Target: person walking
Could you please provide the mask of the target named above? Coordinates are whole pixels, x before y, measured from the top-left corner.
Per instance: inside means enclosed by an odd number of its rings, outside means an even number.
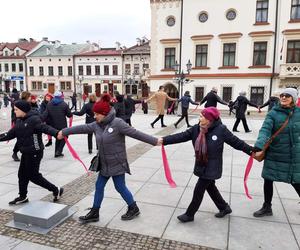
[[[131,127],[123,120],[115,116],[115,110],[110,104],[110,95],[105,94],[99,102],[96,102],[93,108],[96,121],[92,123],[83,125],[75,126],[71,128],[66,128],[59,132],[58,137],[60,140],[64,136],[68,136],[72,134],[80,134],[95,133],[99,150],[98,154],[100,167],[98,178],[96,184],[96,188],[93,205],[89,213],[84,216],[80,216],[79,220],[85,223],[99,220],[99,212],[103,199],[105,186],[110,177],[112,177],[115,187],[127,204],[128,208],[127,212],[121,216],[121,220],[131,220],[140,214],[140,211],[134,199],[132,194],[128,189],[125,183],[125,173],[131,174],[126,154],[125,136],[129,136],[136,139],[153,145],[157,145],[158,140],[154,137],[143,133]]]
[[[195,102],[191,99],[190,92],[188,91],[186,91],[183,97],[182,97],[177,101],[180,102],[181,102],[182,111],[181,116],[178,121],[174,124],[174,125],[176,129],[178,125],[185,117],[186,121],[187,127],[191,127],[188,120],[188,113],[189,105],[190,103],[194,105],[199,105],[199,103]]]
[[[82,109],[78,112],[76,111],[72,113],[74,115],[81,116],[85,114],[86,115],[85,122],[87,124],[89,124],[95,121],[93,109],[93,107],[96,101],[96,96],[95,94],[91,94],[90,96],[89,94],[89,101],[88,103],[83,105]],[[88,139],[88,150],[89,154],[92,154],[93,146],[93,142],[92,137],[93,139],[93,133],[89,133],[87,137]]]
[[[201,110],[199,124],[195,125],[184,132],[171,135],[160,138],[158,144],[168,145],[185,142],[191,140],[194,147],[195,153],[194,175],[199,176],[196,186],[195,186],[192,200],[185,213],[176,217],[183,223],[192,221],[202,202],[205,191],[207,191],[209,195],[219,210],[219,212],[215,214],[215,217],[221,218],[232,212],[232,210],[227,202],[223,198],[216,185],[216,180],[222,178],[222,162],[224,143],[226,143],[236,149],[244,152],[250,155],[252,151],[252,147],[231,133],[221,121],[218,109],[214,107],[209,107]]]
[[[278,96],[279,96],[279,92],[278,94],[277,92],[269,98],[267,102],[266,102],[260,106],[259,105],[259,110],[260,110],[265,107],[268,106],[268,113],[274,106],[279,104],[280,100]]]
[[[228,103],[223,100],[217,95],[218,89],[215,87],[213,87],[211,91],[204,97],[200,103],[201,106],[204,102],[205,103],[204,107],[217,107],[217,104],[218,102],[225,105],[228,105]]]
[[[172,101],[176,101],[177,100],[176,98],[172,98],[167,95],[168,94],[164,92],[164,86],[160,86],[158,91],[149,98],[150,99],[145,100],[145,102],[148,102],[152,100],[153,99],[155,99],[156,103],[156,111],[158,115],[158,117],[151,123],[151,127],[154,128],[155,123],[159,120],[161,120],[161,127],[168,127],[164,124],[164,120],[165,108],[166,100]]]
[[[123,119],[125,121],[126,121],[125,108],[124,96],[119,94],[118,92],[115,96],[116,100],[116,102],[111,102],[111,104],[112,104],[114,108],[116,113],[116,117]]]
[[[54,98],[48,104],[45,111],[42,115],[43,122],[44,121],[49,121],[49,125],[56,129],[60,130],[67,127],[67,122],[66,117],[72,117],[72,114],[68,106],[64,101],[62,97],[62,93],[60,91],[56,91],[54,94]],[[64,156],[63,152],[62,154],[65,143],[65,140],[56,140],[55,145],[55,152],[54,156],[55,158],[59,157],[63,157]]]
[[[15,205],[28,202],[27,194],[29,181],[46,189],[53,193],[53,201],[57,202],[63,193],[63,188],[58,187],[46,180],[39,171],[41,161],[43,157],[43,152],[44,148],[42,140],[42,133],[50,134],[53,136],[57,135],[58,131],[43,123],[42,122],[38,113],[31,109],[30,103],[23,100],[19,100],[14,103],[14,111],[17,118],[15,126],[2,136],[0,137],[0,141],[5,141],[17,138],[17,142],[22,155],[18,173],[19,185],[19,196],[13,200],[9,202],[9,205]]]
[[[75,111],[77,111],[77,95],[78,94],[74,93],[73,94],[71,97],[72,107],[69,109],[72,110],[74,108]],[[63,97],[62,98],[63,100]]]
[[[131,96],[126,94],[125,96],[124,94],[125,110],[125,122],[132,126],[131,121],[132,114],[135,112],[135,104],[141,103],[143,101],[139,100],[134,100]]]
[[[236,120],[232,131],[235,132],[239,132],[237,129],[241,119],[246,133],[252,132],[249,128],[247,124],[245,112],[246,112],[248,104],[250,106],[252,106],[257,108],[259,107],[255,104],[249,101],[246,97],[246,93],[247,92],[243,91],[239,93],[239,95],[235,101],[234,100],[233,106],[236,107]]]
[[[6,108],[9,104],[9,98],[7,94],[5,92],[4,95],[3,99],[4,103],[4,105]]]
[[[47,93],[44,97],[44,99],[41,104],[40,106],[40,110],[39,110],[41,115],[43,115],[43,114],[46,110],[46,108],[49,102],[53,99],[53,95],[51,93]],[[52,138],[49,134],[48,136],[48,141],[45,145],[45,147],[48,147],[52,145]],[[44,122],[49,125],[50,119],[48,119]]]
[[[264,192],[264,202],[262,208],[252,214],[254,217],[273,216],[272,206],[273,188],[273,181],[291,184],[300,198],[300,140],[299,136],[300,126],[300,108],[295,105],[298,97],[298,93],[296,89],[292,88],[286,88],[281,92],[279,105],[273,107],[271,111],[267,113],[266,117],[259,133],[255,146],[257,150],[261,151],[269,138],[282,127],[286,120],[288,123],[284,128],[273,140],[268,148],[265,152],[265,156],[262,173],[262,177],[264,180],[264,184],[263,188]],[[257,152],[255,156],[260,156],[263,152]]]

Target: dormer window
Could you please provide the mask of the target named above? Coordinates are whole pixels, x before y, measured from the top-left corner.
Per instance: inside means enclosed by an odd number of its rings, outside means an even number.
[[[16,56],[20,56],[20,50],[15,50],[15,54]]]
[[[4,56],[7,56],[5,57],[9,56],[8,51],[5,51],[4,54]]]

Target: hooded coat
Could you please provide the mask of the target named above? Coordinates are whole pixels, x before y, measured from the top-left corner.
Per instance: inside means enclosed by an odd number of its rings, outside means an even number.
[[[290,118],[288,124],[280,134],[275,138],[266,152],[263,166],[262,177],[269,180],[290,183],[300,183],[300,108],[296,106],[293,110],[293,114]],[[274,107],[267,115],[259,132],[258,138],[255,144],[255,147],[262,149],[270,137],[280,128],[287,118],[292,109],[284,109],[280,105]]]
[[[232,105],[236,110],[236,118],[239,119],[245,119],[245,113],[247,109],[247,105],[252,106],[257,108],[259,107],[255,104],[249,101],[245,96],[241,95],[240,96],[239,95],[235,101],[234,101]]]

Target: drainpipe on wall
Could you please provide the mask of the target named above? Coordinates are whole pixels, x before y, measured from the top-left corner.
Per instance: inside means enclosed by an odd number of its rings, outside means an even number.
[[[274,46],[273,57],[272,74],[270,80],[270,89],[269,96],[273,95],[272,94],[273,80],[275,72],[276,57],[277,47],[277,42],[278,26],[278,16],[279,4],[279,0],[276,0],[276,9],[275,24],[275,28],[274,33],[275,31],[274,38]]]
[[[183,0],[181,0],[181,12],[180,29],[180,43],[179,60],[179,74],[181,73],[182,63],[182,45],[183,23]],[[183,86],[181,84],[179,80],[178,85],[178,89],[179,95],[181,98],[180,93],[182,92],[180,88]]]

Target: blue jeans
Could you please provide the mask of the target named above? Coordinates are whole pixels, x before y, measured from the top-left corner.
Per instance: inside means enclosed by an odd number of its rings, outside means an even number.
[[[134,203],[134,201],[133,197],[131,193],[126,186],[125,181],[125,174],[124,174],[116,176],[112,176],[115,188],[120,194],[127,204],[128,206]],[[104,189],[106,184],[110,177],[106,177],[99,174],[96,183],[96,188],[94,197],[94,201],[93,208],[100,208],[104,195]]]

